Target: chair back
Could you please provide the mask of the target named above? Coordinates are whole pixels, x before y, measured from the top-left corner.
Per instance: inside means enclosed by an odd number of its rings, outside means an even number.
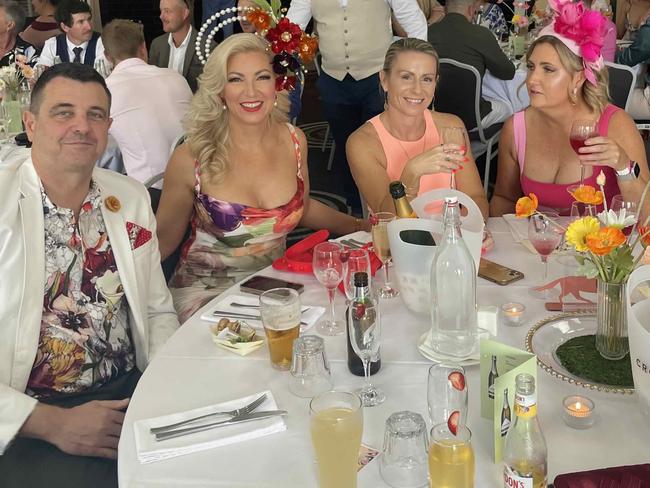
[[[605,62],[608,71],[609,83],[609,93],[613,104],[627,111],[631,99],[631,95],[636,83],[636,75],[632,68],[628,66],[609,62]]]
[[[439,64],[439,79],[436,89],[434,105],[437,111],[455,114],[462,120],[467,130],[471,131],[475,129],[479,131],[481,139],[483,139],[483,128],[481,124],[480,108],[481,92],[481,78],[477,69],[470,65],[448,58],[441,58]]]

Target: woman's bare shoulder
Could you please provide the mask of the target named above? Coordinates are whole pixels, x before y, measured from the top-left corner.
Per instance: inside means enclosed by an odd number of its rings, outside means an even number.
[[[349,136],[348,141],[346,147],[356,146],[360,146],[370,144],[379,144],[379,137],[374,127],[370,122],[366,122]]]

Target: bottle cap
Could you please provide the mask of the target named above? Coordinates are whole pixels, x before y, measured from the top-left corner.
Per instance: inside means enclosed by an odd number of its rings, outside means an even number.
[[[458,203],[458,197],[456,196],[447,196],[449,197],[445,197],[445,203],[450,204],[454,204]]]
[[[389,192],[394,200],[406,196],[404,185],[399,181],[394,181],[389,184]]]
[[[368,285],[368,276],[366,272],[355,272],[354,277],[354,286],[357,287],[367,287]]]

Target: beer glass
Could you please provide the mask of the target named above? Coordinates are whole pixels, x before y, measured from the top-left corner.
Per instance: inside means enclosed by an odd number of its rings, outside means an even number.
[[[318,466],[319,488],[357,488],[357,466],[363,428],[363,418],[360,398],[353,393],[333,391],[327,391],[313,398],[310,403],[310,425],[312,441]]]
[[[287,288],[275,288],[263,293],[260,298],[260,313],[268,344],[271,363],[274,368],[280,370],[289,370],[292,362],[293,341],[299,336],[301,316],[301,305],[297,291]]]
[[[471,431],[466,427],[460,427],[455,435],[451,433],[446,423],[435,425],[431,431],[431,444],[429,452],[429,472],[431,488],[474,488],[474,454],[471,442]]]

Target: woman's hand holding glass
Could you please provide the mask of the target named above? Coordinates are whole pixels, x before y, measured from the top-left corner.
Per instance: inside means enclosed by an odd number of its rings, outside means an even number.
[[[467,161],[465,154],[467,149],[464,144],[449,143],[445,143],[434,147],[409,160],[401,174],[400,180],[407,183],[413,181],[419,182],[419,178],[425,175],[443,173],[447,173],[451,174],[463,168],[463,164]]]
[[[617,171],[623,170],[628,166],[630,159],[625,150],[615,141],[609,137],[597,136],[590,137],[584,141],[584,146],[581,147],[578,152],[581,165],[586,166],[592,166],[596,165],[603,166],[608,166]]]

